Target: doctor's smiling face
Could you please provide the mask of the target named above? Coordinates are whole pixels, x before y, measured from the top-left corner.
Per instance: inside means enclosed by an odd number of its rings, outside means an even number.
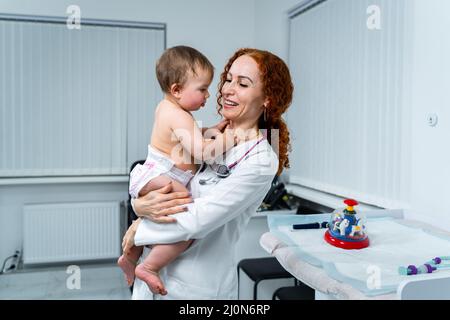
[[[243,129],[249,129],[254,127],[257,123],[259,118],[263,112],[264,106],[267,102],[263,90],[263,85],[258,65],[254,59],[247,55],[243,55],[234,60],[226,75],[220,92],[222,96],[221,104],[222,106],[221,113],[224,117],[232,122],[236,127],[236,125]]]
[[[289,161],[288,154],[290,150],[290,140],[288,128],[283,118],[283,114],[287,111],[291,103],[294,89],[289,69],[283,60],[270,52],[252,48],[241,48],[234,53],[225,66],[220,78],[217,100],[219,113],[225,118],[230,120],[230,127],[236,129],[242,129],[248,132],[254,132],[260,129],[266,129],[267,139],[274,150],[278,149],[279,163],[278,175],[282,172],[283,168],[289,168]]]

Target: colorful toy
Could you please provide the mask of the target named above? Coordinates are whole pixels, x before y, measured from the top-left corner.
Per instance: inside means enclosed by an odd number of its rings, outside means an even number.
[[[450,268],[450,264],[441,264],[443,260],[450,260],[450,256],[444,256],[442,257],[436,257],[420,266],[410,265],[407,267],[402,267],[404,266],[399,267],[398,271],[400,275],[415,275],[420,274],[431,273],[439,269],[446,269]]]
[[[369,240],[366,234],[363,222],[354,209],[354,206],[358,205],[358,201],[351,199],[347,199],[343,202],[347,205],[345,209],[338,209],[333,212],[331,216],[331,219],[328,225],[328,229],[324,235],[324,239],[330,244],[337,247],[345,249],[361,249],[369,246]]]

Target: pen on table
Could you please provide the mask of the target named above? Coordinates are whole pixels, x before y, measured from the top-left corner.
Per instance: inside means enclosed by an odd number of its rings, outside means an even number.
[[[328,222],[324,221],[326,222],[319,222],[303,224],[295,224],[292,226],[294,230],[313,229],[327,228],[328,226]]]

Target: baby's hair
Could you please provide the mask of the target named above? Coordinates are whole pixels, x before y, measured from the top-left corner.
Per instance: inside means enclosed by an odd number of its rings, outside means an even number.
[[[177,84],[183,86],[187,80],[189,74],[197,75],[196,72],[199,68],[210,73],[212,79],[214,72],[214,68],[210,61],[201,53],[196,49],[186,46],[176,46],[166,50],[158,60],[156,66],[156,72],[157,78],[162,90],[166,93],[169,93],[172,85]]]

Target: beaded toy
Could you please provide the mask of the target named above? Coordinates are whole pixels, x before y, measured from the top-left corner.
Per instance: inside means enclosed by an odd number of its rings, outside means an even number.
[[[442,261],[448,261],[450,260],[450,256],[443,256],[441,257],[436,257],[432,260],[428,261],[421,265],[420,266],[410,265],[408,267],[404,267],[404,266],[399,267],[398,271],[400,275],[415,275],[420,274],[431,273],[437,270],[442,269],[446,269],[450,268],[450,263],[446,264],[442,264]]]

